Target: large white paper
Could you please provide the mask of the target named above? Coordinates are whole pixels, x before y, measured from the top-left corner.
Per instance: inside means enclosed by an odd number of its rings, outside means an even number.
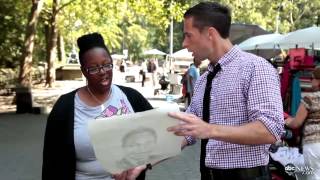
[[[303,154],[299,153],[299,149],[296,147],[289,147],[285,146],[283,147],[279,147],[277,151],[274,153],[270,152],[270,156],[274,159],[273,160],[280,162],[283,166],[286,166],[288,164],[292,164],[296,166],[296,167],[300,167],[305,166]]]
[[[178,155],[181,151],[181,147],[182,137],[175,136],[173,133],[167,132],[168,127],[178,124],[179,121],[168,116],[168,112],[179,111],[178,105],[172,104],[168,104],[168,106],[155,109],[143,112],[136,113],[99,119],[94,121],[90,121],[88,127],[89,133],[94,150],[97,159],[108,172],[114,173],[118,173],[133,167],[150,163],[152,163],[171,157]]]

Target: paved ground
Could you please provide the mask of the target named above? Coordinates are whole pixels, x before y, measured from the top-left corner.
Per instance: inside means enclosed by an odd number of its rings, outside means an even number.
[[[43,137],[46,120],[47,115],[39,115],[27,114],[19,115],[12,113],[2,113],[0,116],[0,160],[1,158],[0,168],[1,180],[37,180],[41,178],[42,149],[43,143]],[[160,164],[154,167],[153,170],[148,172],[147,180],[195,180],[199,179],[198,166],[198,162],[199,146],[197,145],[187,148],[178,156]]]
[[[0,179],[7,180],[36,180],[40,179],[41,175],[42,151],[44,130],[47,116],[46,114],[39,115],[27,114],[18,115],[12,112],[10,113],[0,113]],[[154,167],[152,171],[148,172],[147,176],[147,180],[195,180],[199,179],[198,165],[199,145],[197,144],[182,151],[182,154],[176,157],[166,161]],[[52,90],[43,90],[39,89],[35,91],[35,98],[43,101],[51,102],[62,93],[77,87],[77,83],[73,82],[68,82],[66,87],[57,88]],[[143,88],[137,83],[124,84],[130,86],[140,91],[145,96],[148,98],[153,106],[158,107],[166,104],[165,98],[165,94],[161,94],[156,96],[153,95],[153,88],[149,86]],[[7,110],[12,111],[12,107]],[[175,94],[175,98],[179,96]],[[6,97],[11,101],[10,97]]]

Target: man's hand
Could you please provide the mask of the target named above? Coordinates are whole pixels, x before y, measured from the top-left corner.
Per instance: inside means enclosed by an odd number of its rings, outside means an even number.
[[[212,138],[211,135],[213,125],[210,124],[205,122],[201,119],[193,114],[189,114],[180,112],[170,112],[169,115],[170,116],[177,119],[181,120],[182,122],[178,125],[170,127],[167,129],[169,132],[173,132],[175,135],[180,136],[191,136],[195,138],[204,139]]]
[[[272,144],[276,142],[276,138],[267,128],[261,120],[257,120],[237,126],[210,124],[205,122],[196,116],[195,115],[179,112],[174,112],[170,113],[169,112],[169,116],[183,121],[178,125],[170,127],[166,130],[173,132],[179,136],[191,136],[195,138],[204,139],[214,139],[219,141],[223,141],[235,144],[259,145],[262,144]]]

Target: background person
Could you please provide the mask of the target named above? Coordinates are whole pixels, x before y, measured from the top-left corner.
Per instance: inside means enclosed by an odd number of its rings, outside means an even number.
[[[140,74],[142,78],[141,83],[142,87],[144,87],[146,79],[146,75],[147,69],[146,61],[144,59],[143,62],[141,64],[141,69],[139,73]]]
[[[87,125],[89,121],[93,121],[98,118],[131,113],[152,109],[152,107],[146,99],[138,92],[131,88],[116,85],[112,84],[113,68],[113,61],[101,35],[97,33],[83,35],[77,40],[79,48],[79,57],[81,66],[81,70],[87,81],[87,85],[71,92],[61,96],[57,101],[48,117],[44,140],[43,158],[42,175],[42,179],[69,180],[102,179],[100,180],[113,179],[112,175],[105,170],[96,158],[94,152],[88,133]],[[115,176],[117,179],[129,176],[134,179],[145,167],[139,167]],[[145,174],[143,173],[136,179],[144,179]]]
[[[154,59],[150,59],[152,60],[149,60],[148,66],[147,68],[149,73],[151,73],[153,86],[154,87],[156,86],[157,78],[157,69],[156,60]]]
[[[178,136],[187,136],[183,144],[194,144],[197,137],[201,140],[200,170],[202,180],[227,179],[248,180],[252,179],[259,180],[271,179],[268,166],[270,145],[279,140],[283,130],[283,114],[278,75],[276,71],[265,59],[243,51],[232,44],[228,37],[231,23],[231,14],[228,8],[215,2],[202,2],[186,11],[184,15],[184,37],[183,46],[192,52],[196,62],[209,59],[208,69],[196,82],[192,99],[186,113],[178,112],[168,114],[184,122],[176,126],[167,128]]]
[[[185,107],[186,107],[190,104],[187,104],[187,99],[186,99],[188,94],[187,91],[187,87],[188,75],[188,71],[187,69],[184,73],[183,71],[182,77],[180,83],[182,85],[181,94],[182,92],[182,97],[179,98],[179,102],[183,102],[185,103]]]
[[[312,87],[314,92],[307,95],[302,99],[299,107],[295,117],[291,117],[287,118],[285,122],[287,127],[295,129],[303,126],[302,140],[303,154],[306,166],[313,169],[313,172],[306,176],[308,180],[316,180],[320,179],[320,67],[318,67],[313,71],[312,78]]]
[[[196,82],[200,75],[199,72],[199,67],[201,63],[201,61],[195,61],[194,59],[194,61],[190,66],[188,70],[187,83],[187,96],[186,94],[187,105],[190,105],[191,99],[194,93],[194,87]]]
[[[124,59],[122,59],[120,65],[119,70],[120,68],[120,72],[125,72],[126,67],[126,63]]]

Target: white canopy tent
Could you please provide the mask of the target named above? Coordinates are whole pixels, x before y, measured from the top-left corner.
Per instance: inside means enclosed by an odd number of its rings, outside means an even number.
[[[308,49],[312,49],[312,48],[316,49],[320,49],[320,27],[308,27],[310,28],[306,28],[291,32],[286,35],[283,39],[279,41],[280,48],[285,49],[299,47],[303,47]]]
[[[167,54],[157,49],[152,49],[150,50],[144,51],[144,53],[142,54],[147,55],[165,55]]]
[[[239,46],[242,50],[247,50],[264,49],[279,49],[279,47],[278,45],[280,41],[281,40],[285,37],[284,35],[276,33],[277,34],[267,34],[255,36],[248,39],[240,43]]]
[[[193,59],[192,52],[189,52],[186,48],[175,52],[170,56],[167,56],[167,60],[169,60],[168,64],[169,69],[173,71],[171,72],[182,72],[182,69],[187,69],[193,61]]]
[[[171,57],[177,60],[193,60],[192,52],[190,52],[185,48],[186,49],[182,49],[178,51],[177,51],[174,53],[173,53]]]
[[[120,60],[125,59],[125,55],[121,54],[113,54],[111,55],[112,59],[116,60]]]

